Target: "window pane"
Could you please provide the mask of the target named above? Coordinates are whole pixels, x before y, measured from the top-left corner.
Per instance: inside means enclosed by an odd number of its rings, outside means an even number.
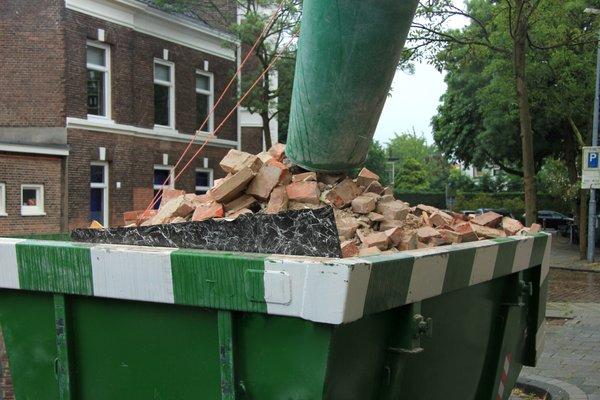
[[[206,90],[210,90],[210,79],[208,76],[202,75],[197,75],[196,78],[196,87],[197,89]]]
[[[154,79],[171,82],[170,81],[170,67],[165,65],[164,65],[156,63],[154,65]]]
[[[28,206],[35,206],[38,204],[37,197],[37,190],[35,189],[23,189],[22,194],[23,204],[21,205]]]
[[[103,213],[104,207],[104,189],[100,188],[91,188],[90,195],[90,221],[95,220],[102,223],[104,222],[104,211]]]
[[[87,46],[87,63],[97,65],[106,66],[105,59],[105,50],[97,47],[91,46]]]
[[[167,126],[170,124],[169,117],[169,88],[165,86],[154,84],[154,123],[158,125],[163,125]]]
[[[201,171],[197,171],[196,174],[196,186],[201,186],[208,187],[209,185],[209,172]]]
[[[102,72],[91,70],[87,70],[87,100],[88,114],[105,116],[104,103],[104,80],[105,74]]]
[[[104,175],[104,166],[96,165],[91,165],[90,182],[93,183],[103,183],[105,182]]]
[[[162,199],[162,190],[156,190],[155,188],[154,193],[154,198],[156,198],[157,194],[160,193],[160,194],[157,199],[154,205],[153,204],[153,209],[158,209],[160,206]]]
[[[209,112],[209,96],[202,94],[196,94],[196,118],[197,116],[196,124],[197,128],[207,132],[212,130],[212,126],[210,126],[210,121],[207,121],[203,127],[199,126],[206,120]]]
[[[166,180],[166,185],[170,185],[170,171],[165,169],[155,169],[154,172],[154,182],[153,180],[154,185],[163,185]]]

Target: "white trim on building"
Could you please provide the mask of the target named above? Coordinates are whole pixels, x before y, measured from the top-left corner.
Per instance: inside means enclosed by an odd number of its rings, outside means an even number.
[[[223,45],[223,41],[238,44],[238,40],[234,36],[203,25],[192,20],[167,13],[134,0],[65,0],[66,8],[75,11],[127,27],[139,32],[224,58],[235,61],[235,50]]]

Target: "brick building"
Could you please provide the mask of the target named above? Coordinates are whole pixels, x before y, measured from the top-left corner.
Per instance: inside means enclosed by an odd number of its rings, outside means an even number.
[[[203,16],[202,0],[194,14],[167,13],[154,7],[151,0],[8,0],[0,3],[0,161],[0,235],[28,233],[56,232],[88,225],[93,218],[109,226],[121,224],[123,211],[145,208],[165,180],[173,187],[174,165],[238,66],[240,57],[238,44],[223,22],[216,22],[207,7]],[[223,173],[216,166],[220,158],[232,147],[252,151],[263,149],[261,129],[256,126],[256,118],[239,108],[223,125],[217,135],[174,184],[175,188],[202,193]],[[235,85],[200,134],[189,155],[193,154],[210,132],[220,125],[235,104]],[[233,22],[237,18],[233,0],[221,0],[220,14]]]

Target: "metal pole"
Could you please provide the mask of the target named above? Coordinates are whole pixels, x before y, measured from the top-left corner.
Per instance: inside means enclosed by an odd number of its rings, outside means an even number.
[[[588,262],[594,262],[595,245],[596,211],[596,190],[591,188],[590,192],[588,230],[588,239],[587,258]],[[593,119],[592,146],[598,146],[598,140],[599,117],[600,97],[600,31],[599,33],[599,37],[597,53],[597,61],[596,80],[594,104]],[[586,160],[582,160],[582,162],[586,162]]]

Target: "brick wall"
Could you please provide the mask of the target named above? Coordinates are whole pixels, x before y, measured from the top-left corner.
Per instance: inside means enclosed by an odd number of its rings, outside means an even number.
[[[0,400],[14,400],[14,394],[12,382],[12,377],[10,372],[8,358],[5,344],[2,331],[0,328],[0,365],[1,369],[0,374]]]
[[[169,164],[174,165],[186,146],[185,143],[142,138],[124,135],[69,129],[68,140],[71,147],[68,168],[69,202],[69,222],[70,228],[89,226],[90,162],[99,161],[99,146],[105,147],[107,161],[109,165],[109,190],[110,224],[114,226],[123,224],[122,213],[134,209],[134,198],[140,197],[138,188],[151,188],[153,184],[154,165],[163,165],[163,154],[168,154]],[[225,176],[218,166],[219,161],[229,149],[207,146],[199,157],[177,181],[175,187],[190,192],[195,191],[195,168],[203,168],[203,157],[209,157],[209,168],[214,168],[214,179]],[[188,154],[191,156],[199,146],[194,146]],[[116,182],[121,182],[121,189],[116,189]]]
[[[154,58],[162,58],[164,48],[169,50],[169,61],[175,62],[175,66],[176,128],[182,133],[192,133],[196,130],[195,101],[195,69],[203,69],[205,59],[209,64],[209,71],[214,74],[215,101],[222,92],[236,69],[235,62],[178,45],[147,35],[136,32],[128,28],[70,10],[66,10],[66,16],[67,70],[69,78],[66,85],[67,101],[67,116],[85,118],[87,114],[85,93],[86,49],[86,39],[96,39],[98,27],[106,31],[105,42],[111,46],[112,76],[112,117],[117,123],[149,128],[154,126],[153,79],[153,66]],[[235,84],[230,95],[216,110],[214,121],[216,128],[235,104]],[[235,112],[218,134],[219,138],[237,140],[237,122]]]
[[[57,157],[33,156],[4,153],[0,153],[0,183],[5,183],[6,193],[6,211],[8,216],[0,217],[0,235],[14,235],[30,233],[55,233],[60,231],[61,211],[61,159]],[[21,184],[44,184],[44,206],[45,216],[21,216]]]
[[[64,0],[21,0],[17,1],[0,1],[0,126],[28,127],[33,126],[65,126],[65,94],[63,84],[65,77],[65,58],[62,22],[64,11]]]

